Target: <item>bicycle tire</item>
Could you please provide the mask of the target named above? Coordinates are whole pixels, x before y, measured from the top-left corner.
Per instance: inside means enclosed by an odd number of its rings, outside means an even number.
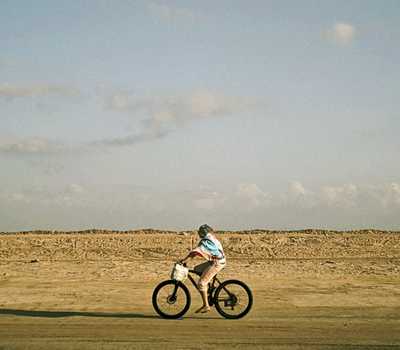
[[[162,317],[168,319],[175,319],[180,318],[189,310],[191,302],[191,296],[189,291],[187,287],[181,282],[173,280],[166,280],[157,285],[153,292],[152,297],[152,301],[153,307],[158,314]],[[184,304],[183,309],[178,311],[177,313],[170,313],[163,311],[158,302],[158,294],[167,286],[173,286],[176,290],[178,294],[179,289],[183,290],[186,300]],[[167,301],[171,305],[175,302],[171,303]],[[169,294],[168,298],[171,296]]]
[[[216,290],[214,296],[214,304],[216,309],[219,314],[225,318],[230,319],[238,319],[244,317],[249,312],[252,307],[253,303],[253,296],[251,290],[244,282],[237,280],[226,280],[219,285]],[[229,285],[233,286],[234,285],[239,286],[246,292],[248,300],[244,310],[237,314],[227,313],[222,307],[220,303],[222,300],[224,303],[224,306],[227,301],[229,301],[232,303],[229,306],[233,308],[237,302],[233,301],[233,305],[231,298],[227,299],[228,298],[220,298],[220,294],[223,291],[229,291]]]

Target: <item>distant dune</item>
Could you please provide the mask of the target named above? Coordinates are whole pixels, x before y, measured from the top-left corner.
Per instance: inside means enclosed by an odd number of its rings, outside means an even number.
[[[6,232],[0,232],[0,235],[25,234],[92,234],[156,234],[194,234],[197,232],[188,230],[184,231],[163,230],[148,228],[142,228],[144,229],[128,230],[118,230],[96,229],[79,230],[77,231],[72,230],[68,231],[56,230],[34,230],[28,231]],[[277,230],[255,229],[243,230],[232,231],[224,230],[216,231],[217,234],[230,234],[234,233],[247,234],[285,234],[296,233],[319,234],[325,235],[328,234],[341,234],[345,233],[362,234],[385,234],[389,233],[400,234],[400,231],[370,229],[348,230],[334,230],[312,229],[290,230]]]
[[[113,231],[92,229],[94,230],[64,232],[58,231],[35,231],[12,233],[1,233],[0,238],[0,259],[7,260],[44,260],[48,261],[77,260],[121,259],[126,260],[149,258],[157,259],[174,258],[184,255],[196,241],[197,237],[195,231],[166,231],[147,229],[132,231]],[[369,230],[337,231],[312,230],[284,231],[250,230],[237,232],[221,231],[217,233],[225,249],[227,256],[231,259],[245,258],[250,259],[276,259],[375,258],[400,258],[400,232]]]

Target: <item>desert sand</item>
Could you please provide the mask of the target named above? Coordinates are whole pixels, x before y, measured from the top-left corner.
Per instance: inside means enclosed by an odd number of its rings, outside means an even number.
[[[146,230],[120,232],[99,230],[89,230],[78,232],[37,231],[33,232],[0,233],[0,349],[259,349],[400,349],[400,233],[370,230],[345,232],[310,230],[288,232],[259,230],[236,232],[216,232],[226,251],[228,263],[220,275],[221,279],[239,278],[250,286],[254,295],[254,306],[245,318],[238,320],[225,320],[213,309],[210,314],[200,315],[193,313],[201,303],[199,295],[191,287],[192,307],[181,320],[163,320],[152,309],[151,294],[157,284],[168,278],[174,261],[186,254],[194,242],[195,232],[181,232]]]

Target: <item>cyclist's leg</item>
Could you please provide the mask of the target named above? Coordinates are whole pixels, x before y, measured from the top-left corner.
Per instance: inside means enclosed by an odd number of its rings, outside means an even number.
[[[226,264],[221,264],[217,261],[213,261],[209,266],[207,269],[205,269],[200,278],[198,282],[198,287],[202,297],[203,302],[203,306],[198,310],[195,312],[206,312],[210,310],[210,307],[208,301],[208,284],[217,273],[222,270],[222,269],[225,265]]]
[[[198,286],[200,290],[207,289],[208,284],[209,284],[214,276],[222,270],[225,266],[225,264],[221,264],[216,260],[211,263],[203,272],[198,282]]]

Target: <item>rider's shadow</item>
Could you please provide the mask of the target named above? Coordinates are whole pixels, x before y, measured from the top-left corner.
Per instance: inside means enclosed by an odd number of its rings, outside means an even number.
[[[38,310],[31,310],[9,309],[0,309],[0,315],[9,315],[25,317],[53,318],[58,318],[78,316],[88,317],[109,318],[132,318],[155,319],[163,319],[156,315],[148,315],[136,313],[117,313],[97,312],[75,311],[60,311]],[[219,317],[216,317],[205,316],[201,317],[191,316],[187,316],[182,318],[174,320],[193,319],[215,319]]]
[[[136,313],[114,313],[100,312],[66,311],[60,311],[38,310],[30,310],[8,309],[0,309],[0,315],[9,315],[29,317],[54,318],[70,317],[74,316],[95,317],[125,318],[160,318],[155,315],[147,315]]]

